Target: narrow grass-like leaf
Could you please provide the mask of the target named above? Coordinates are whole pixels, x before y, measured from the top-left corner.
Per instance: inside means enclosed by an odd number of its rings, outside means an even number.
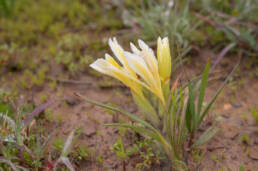
[[[200,113],[202,108],[204,97],[205,91],[207,84],[208,77],[210,65],[210,62],[207,62],[207,63],[204,70],[202,79],[200,87],[200,92],[198,101],[197,116],[199,120]]]
[[[67,156],[70,152],[72,148],[72,144],[74,135],[74,130],[72,130],[70,134],[69,135],[69,136],[66,141],[62,151],[61,157],[67,157]]]
[[[198,120],[198,125],[200,124],[209,111],[216,99],[225,86],[226,84],[229,80],[234,72],[238,66],[237,64],[228,76],[216,93],[207,106],[201,114],[200,117],[199,122]]]
[[[60,159],[66,166],[70,171],[75,171],[75,170],[69,159],[66,157],[61,157]]]
[[[212,137],[216,135],[219,130],[220,129],[216,128],[211,127],[207,129],[199,138],[194,144],[193,146],[200,146],[204,144],[209,141]]]
[[[149,120],[153,125],[158,125],[159,123],[159,118],[155,110],[151,104],[150,104],[148,100],[144,99],[143,98],[136,95],[137,94],[132,93],[134,99],[136,103],[142,111],[143,114],[145,119]]]
[[[195,122],[196,118],[195,113],[195,93],[194,93],[192,84],[189,84],[189,97],[187,105],[186,116],[186,121],[187,127],[190,133],[191,132],[192,132],[195,126]]]

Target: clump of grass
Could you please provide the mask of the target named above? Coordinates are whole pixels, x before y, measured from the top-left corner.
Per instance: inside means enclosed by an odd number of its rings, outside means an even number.
[[[34,170],[51,169],[57,168],[60,162],[64,163],[70,170],[74,170],[73,166],[68,158],[68,155],[70,152],[72,144],[72,140],[74,139],[74,132],[73,130],[65,142],[63,147],[60,151],[60,157],[58,156],[57,160],[53,162],[47,161],[45,154],[47,145],[49,141],[52,136],[52,134],[46,136],[43,129],[38,125],[34,124],[37,122],[33,119],[40,113],[50,105],[54,102],[48,102],[34,109],[34,111],[26,116],[26,119],[22,119],[25,117],[21,113],[27,113],[26,108],[30,108],[30,106],[19,110],[15,115],[11,115],[4,113],[0,112],[0,157],[0,164],[1,168],[7,169],[18,170],[26,170],[30,169]],[[31,129],[36,126],[36,132]],[[43,162],[48,163],[47,168]]]
[[[121,81],[130,88],[136,104],[138,105],[142,112],[140,117],[136,116],[117,107],[100,103],[78,94],[77,95],[89,102],[107,109],[119,112],[123,115],[128,117],[135,122],[106,124],[108,126],[115,126],[129,128],[153,139],[156,144],[156,149],[163,149],[163,154],[169,158],[172,167],[178,170],[184,170],[188,168],[184,161],[185,155],[191,149],[202,145],[212,138],[217,133],[218,129],[213,126],[209,128],[197,139],[196,134],[199,127],[208,113],[217,97],[224,87],[224,83],[208,104],[204,102],[205,90],[207,85],[210,63],[208,60],[202,75],[184,84],[180,85],[177,78],[172,84],[171,81],[171,57],[167,38],[162,39],[158,38],[157,60],[152,50],[143,41],[139,40],[139,45],[141,49],[137,49],[135,45],[131,44],[131,48],[134,53],[125,52],[115,39],[110,39],[109,44],[112,50],[122,65],[119,65],[108,53],[104,59],[99,59],[90,66],[100,72],[116,78]]]
[[[233,48],[236,44],[238,48],[236,51],[241,51],[249,56],[254,56],[258,49],[257,42],[254,37],[257,37],[257,30],[255,24],[257,13],[257,1],[248,0],[244,1],[240,0],[237,0],[233,2],[228,1],[212,0],[202,1],[204,0],[196,0],[193,5],[196,9],[198,17],[205,22],[205,24],[200,27],[205,30],[209,27],[208,31],[210,36],[209,40],[215,45],[223,46],[228,44],[233,43],[234,46],[230,48]],[[211,26],[206,27],[206,22]]]
[[[186,55],[186,54],[191,48],[191,42],[194,36],[193,35],[197,26],[199,25],[199,22],[193,21],[192,15],[190,13],[190,2],[187,0],[182,1],[164,0],[166,1],[160,0],[157,1],[152,0],[148,1],[142,1],[141,5],[136,5],[130,10],[126,11],[128,18],[124,18],[124,20],[129,20],[129,24],[134,27],[139,28],[136,26],[139,26],[140,35],[146,40],[153,42],[158,36],[167,37],[170,39],[170,46],[173,53],[173,57],[177,57]]]

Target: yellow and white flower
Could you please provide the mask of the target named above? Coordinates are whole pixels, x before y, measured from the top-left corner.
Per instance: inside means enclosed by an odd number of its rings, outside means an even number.
[[[156,58],[152,49],[141,40],[138,40],[138,43],[141,50],[140,50],[132,43],[130,43],[131,49],[133,52],[133,54],[128,52],[126,52],[126,57],[129,64],[132,69],[139,75],[140,75],[147,85],[145,87],[151,91],[153,93],[159,97],[163,104],[165,103],[165,102],[162,90],[161,84],[158,67],[158,62]]]
[[[124,49],[120,46],[115,38],[109,40],[109,45],[112,51],[121,64],[121,65],[116,62],[110,55],[106,54],[104,59],[97,59],[93,64],[89,65],[94,69],[102,73],[106,74],[119,80],[127,86],[135,93],[139,96],[143,98],[142,86],[146,88],[158,97],[165,106],[165,102],[161,84],[161,81],[168,79],[170,77],[171,67],[171,59],[169,49],[168,39],[164,38],[162,41],[159,37],[158,42],[158,53],[157,51],[158,59],[155,56],[153,50],[140,39],[138,42],[140,49],[138,49],[135,45],[131,43],[131,49],[133,53],[128,52],[123,50]]]
[[[141,97],[143,97],[143,92],[142,94],[141,86],[138,81],[137,76],[130,68],[125,58],[124,51],[121,46],[117,43],[116,39],[114,38],[113,40],[109,38],[109,45],[111,49],[119,61],[122,65],[121,67],[109,54],[105,54],[105,59],[99,59],[90,65],[92,68],[104,74],[106,74],[119,80],[125,84],[127,86],[136,94]]]

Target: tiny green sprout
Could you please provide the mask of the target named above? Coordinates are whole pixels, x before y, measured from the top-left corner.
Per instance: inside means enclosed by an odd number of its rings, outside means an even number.
[[[58,88],[57,87],[57,81],[56,80],[52,80],[49,84],[50,87],[54,89]]]
[[[63,116],[64,116],[62,113],[58,112],[56,115],[56,120],[59,124],[60,123],[63,121]],[[65,117],[66,116],[68,115],[65,115]]]
[[[240,165],[239,170],[240,171],[244,171],[245,170],[245,166],[244,165]]]
[[[212,153],[211,155],[212,161],[213,159],[216,163],[218,160],[217,155],[214,153]]]
[[[115,91],[116,96],[121,97],[121,92],[122,91],[119,90]]]
[[[66,141],[62,138],[55,138],[53,141],[53,149],[59,152],[62,152],[65,142]]]
[[[251,150],[250,152],[250,148],[247,147],[246,150],[248,156],[250,156]]]
[[[204,156],[205,152],[202,151],[198,149],[197,150],[192,152],[192,155],[195,160],[197,160],[197,161],[198,166],[201,162]]]
[[[249,120],[248,119],[248,117],[246,113],[245,113],[241,115],[241,118],[245,121]]]
[[[126,159],[127,155],[125,150],[124,145],[121,138],[120,137],[112,147],[110,147],[110,151],[111,150],[115,152],[117,157],[122,161],[124,161]]]
[[[136,167],[139,168],[150,168],[153,163],[159,163],[160,161],[159,155],[159,151],[155,151],[157,152],[157,156],[154,155],[152,146],[153,144],[153,140],[151,139],[145,139],[142,141],[137,142],[138,149],[140,156],[143,160],[143,162],[139,163],[138,163]]]
[[[47,102],[48,98],[46,94],[42,93],[41,92],[40,97],[41,103],[43,103]]]
[[[101,155],[99,155],[96,157],[96,161],[100,164],[104,163],[103,162],[103,159]]]
[[[97,130],[96,133],[98,136],[102,136],[102,131],[101,130]]]
[[[47,120],[52,122],[54,119],[53,113],[51,109],[47,108],[48,109],[45,109],[44,113]]]
[[[258,107],[255,107],[251,108],[251,113],[253,117],[257,124],[258,122]]]
[[[79,145],[73,153],[73,156],[80,161],[83,160],[84,160],[90,157],[89,147],[87,146]]]
[[[140,149],[139,148],[137,144],[133,144],[133,145],[127,148],[126,151],[127,155],[130,157],[138,154]]]
[[[258,76],[258,68],[256,68],[254,72],[255,77],[257,78]]]
[[[250,141],[248,134],[244,133],[241,138],[243,143],[247,145],[251,142]]]

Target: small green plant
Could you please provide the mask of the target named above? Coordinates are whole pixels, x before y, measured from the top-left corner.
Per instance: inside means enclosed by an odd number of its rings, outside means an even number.
[[[23,116],[21,113],[26,113],[27,106],[20,110],[18,110],[18,113],[14,115],[15,117],[13,118],[8,115],[4,113],[0,112],[0,161],[1,167],[8,169],[9,167],[13,170],[28,170],[27,168],[38,171],[39,170],[46,169],[42,161],[45,160],[45,150],[47,145],[49,141],[52,136],[52,133],[46,137],[41,127],[37,125],[37,131],[36,135],[30,128],[36,123],[34,119],[37,116],[45,109],[55,101],[50,101],[34,109],[34,111],[26,116],[26,119],[22,120]],[[68,158],[68,154],[70,153],[73,137],[74,139],[74,131],[72,131],[67,140],[63,144],[62,149],[60,149],[60,156],[53,164],[49,163],[49,169],[56,168],[60,162],[64,163],[70,170],[74,170],[72,165]],[[22,167],[25,163],[26,168]]]
[[[88,146],[79,145],[73,152],[73,156],[79,161],[85,160],[86,159],[90,157],[90,153],[89,148]]]
[[[257,124],[258,122],[258,107],[255,107],[251,108],[251,113],[253,117]]]
[[[248,135],[249,134],[244,133],[241,138],[243,143],[248,144],[246,145],[250,144],[250,139]]]
[[[136,141],[135,143],[127,147],[125,147],[121,138],[119,138],[114,145],[110,147],[110,150],[114,151],[116,154],[116,155],[120,160],[123,164],[123,165],[125,169],[125,163],[126,159],[131,157],[134,156],[140,156],[142,160],[142,162],[137,163],[135,167],[138,169],[149,168],[150,168],[152,164],[156,163],[160,163],[159,161],[160,159],[155,156],[153,150],[153,140],[148,138],[141,140]]]
[[[239,171],[244,171],[245,170],[245,166],[243,165],[242,164],[239,168]]]
[[[103,159],[101,155],[99,155],[96,157],[96,161],[100,164],[104,163],[103,162]]]
[[[107,109],[119,112],[123,115],[128,117],[136,123],[121,123],[105,124],[108,126],[115,126],[129,128],[153,139],[156,144],[156,149],[163,149],[162,153],[168,157],[172,163],[171,167],[181,170],[187,170],[187,165],[183,162],[184,156],[191,148],[202,145],[212,138],[217,133],[218,129],[214,128],[213,126],[209,128],[194,142],[196,138],[196,132],[211,108],[215,100],[225,84],[220,88],[210,102],[204,106],[204,97],[207,84],[210,65],[208,61],[201,76],[182,85],[178,85],[178,78],[171,86],[171,71],[172,61],[170,53],[168,38],[160,39],[159,37],[157,45],[157,60],[152,49],[147,46],[143,41],[139,40],[140,50],[135,45],[131,44],[132,53],[124,51],[115,39],[110,39],[109,44],[112,50],[122,65],[120,65],[107,53],[105,59],[99,59],[89,66],[100,72],[111,76],[121,81],[130,88],[135,102],[142,111],[142,115],[138,117],[117,107],[100,103],[78,94],[77,95],[89,102]]]
[[[156,158],[153,149],[153,140],[151,139],[145,139],[142,141],[137,142],[137,145],[138,151],[140,154],[140,156],[143,160],[143,162],[139,163],[137,163],[136,167],[137,169],[150,168],[153,163],[159,163],[159,160],[158,155]],[[158,153],[157,149],[156,152],[157,153]]]
[[[224,41],[225,42],[231,41],[234,45],[238,45],[241,49],[245,53],[250,56],[256,56],[251,52],[257,52],[258,48],[257,42],[254,38],[258,35],[255,27],[252,23],[256,20],[257,13],[257,9],[258,1],[247,0],[243,1],[239,0],[234,1],[234,3],[230,3],[230,1],[210,0],[197,0],[194,4],[201,4],[200,8],[202,9],[202,13],[206,16],[202,16],[198,14],[199,18],[211,25],[210,30],[210,35],[212,36],[212,40],[221,45]],[[220,37],[219,39],[215,37]]]
[[[57,151],[58,152],[62,152],[63,146],[64,148],[65,140],[62,138],[57,138],[53,139],[53,150]]]
[[[214,162],[218,162],[218,158],[216,154],[214,152],[213,154],[212,152],[211,157]]]
[[[125,148],[121,138],[120,137],[112,147],[110,147],[110,151],[111,150],[115,152],[117,157],[123,162],[124,162],[127,156]]]
[[[5,130],[7,132],[5,133],[1,133],[0,136],[0,145],[1,143],[0,153],[2,156],[3,161],[2,159],[0,162],[3,163],[7,164],[8,166],[14,170],[18,170],[18,168],[23,170],[27,170],[18,163],[23,162],[24,162],[29,166],[34,169],[37,170],[42,167],[41,159],[44,152],[44,150],[47,144],[50,137],[44,142],[42,143],[41,135],[37,137],[32,135],[28,136],[24,133],[27,129],[29,133],[29,128],[30,124],[26,124],[26,122],[23,122],[21,118],[22,115],[20,114],[17,115],[16,120],[14,120],[6,114],[0,113],[0,118],[1,126],[0,124],[1,129]],[[17,162],[17,159],[13,156],[18,156],[23,154],[24,158],[17,158],[21,161]]]

